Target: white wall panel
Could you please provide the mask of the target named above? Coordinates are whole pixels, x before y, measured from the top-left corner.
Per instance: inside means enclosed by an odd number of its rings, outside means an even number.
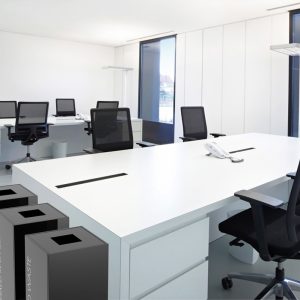
[[[181,141],[178,137],[183,136],[183,132],[180,107],[185,105],[185,60],[186,38],[186,34],[178,34],[176,42],[176,80],[175,103],[175,122],[174,126],[175,130],[174,139],[175,142]]]
[[[245,80],[245,22],[241,23],[237,23],[224,26],[223,60],[223,90],[222,113],[222,132],[229,135],[232,134],[239,134],[244,132],[244,120]]]
[[[114,75],[114,99],[115,101],[119,101],[120,106],[121,106],[125,105],[123,104],[124,100],[123,101],[124,93],[123,91],[124,87],[124,79],[123,72],[119,71],[111,71]],[[117,66],[123,66],[124,56],[124,47],[119,47],[115,48],[115,56],[114,65]]]
[[[221,115],[222,87],[222,57],[223,35],[223,27],[215,27],[208,29],[204,30],[203,41],[203,78],[202,99],[202,103],[205,109],[208,131],[211,132],[222,132],[221,123]]]
[[[126,107],[130,107],[131,117],[136,119],[138,116],[138,112],[139,72],[139,43],[136,43],[125,46],[116,48],[115,62],[114,65],[117,66],[133,68],[133,70],[128,71],[116,70],[110,72],[114,72],[115,86],[114,94],[115,100],[120,101],[120,106]]]
[[[130,108],[131,112],[131,117],[135,118],[138,117],[138,103],[139,93],[138,95],[139,89],[139,43],[135,43],[124,47],[124,66],[133,68],[133,71],[128,71],[126,76],[124,72],[124,84],[125,98],[124,105]]]
[[[202,44],[203,31],[196,31],[194,32],[186,33],[186,44],[185,67],[185,106],[197,106],[201,105],[202,101],[202,54],[202,50],[203,42]]]
[[[288,56],[278,53],[271,51],[272,66],[271,67],[271,116],[270,133],[274,134],[283,135],[288,135],[288,97],[289,63],[288,65],[289,60]],[[278,44],[282,44],[289,43],[289,14],[288,13],[284,14],[278,15],[272,17],[272,32],[271,41],[273,45]]]
[[[252,20],[246,22],[246,58],[245,97],[245,132],[253,132],[270,133],[270,105],[271,89],[270,91],[271,83],[271,55],[270,51],[271,37],[271,17]]]

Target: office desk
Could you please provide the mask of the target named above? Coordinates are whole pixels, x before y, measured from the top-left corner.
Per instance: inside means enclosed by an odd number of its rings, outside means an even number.
[[[263,188],[287,180],[284,176],[287,172],[294,171],[300,158],[300,139],[260,134],[247,134],[219,138],[217,142],[228,151],[251,147],[256,149],[235,154],[246,159],[243,163],[231,163],[229,159],[222,160],[207,156],[203,145],[206,141],[199,141],[115,152],[18,165],[13,167],[13,182],[22,184],[40,196],[38,200],[50,203],[69,216],[72,226],[83,225],[89,230],[109,243],[109,299],[203,299],[207,298],[208,255],[209,231],[207,214],[235,201],[234,192],[243,189]],[[63,184],[107,176],[124,173],[128,175],[62,188],[55,187]]]
[[[48,123],[54,124],[49,127],[49,138],[39,140],[37,143],[32,146],[31,152],[33,157],[38,158],[48,158],[52,156],[52,147],[53,141],[66,141],[68,145],[67,150],[67,154],[76,154],[84,151],[83,149],[92,147],[92,135],[88,136],[84,130],[87,126],[84,120],[80,120],[67,118],[57,118],[49,115],[48,119]],[[15,119],[0,119],[0,162],[12,161],[23,157],[26,151],[25,147],[21,145],[21,143],[17,141],[13,143],[8,140],[5,125],[15,125]],[[134,143],[142,140],[142,119],[132,119],[132,124]]]

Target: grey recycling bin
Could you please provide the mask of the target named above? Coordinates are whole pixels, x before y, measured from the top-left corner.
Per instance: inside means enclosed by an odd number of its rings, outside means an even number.
[[[2,209],[20,206],[33,205],[37,204],[37,201],[38,197],[34,194],[25,188],[21,185],[17,184],[13,185],[0,186],[0,209]]]
[[[82,227],[76,227],[71,229],[34,234],[26,236],[26,300],[81,300],[85,299],[90,300],[104,300],[108,298],[108,244],[104,242],[86,230]]]
[[[1,270],[0,274],[1,292],[1,299],[14,300],[25,300],[25,235],[28,234],[64,228],[67,228],[69,224],[69,218],[48,204],[41,204],[39,205],[18,207],[5,209],[0,211],[0,263]]]

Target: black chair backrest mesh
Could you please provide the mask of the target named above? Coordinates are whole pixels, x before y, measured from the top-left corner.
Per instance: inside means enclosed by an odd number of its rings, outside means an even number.
[[[45,125],[47,124],[48,112],[49,103],[47,102],[19,102],[18,105],[16,124],[16,126],[38,125]]]
[[[117,109],[91,109],[91,122],[93,130],[93,148],[104,152],[109,151],[114,151],[128,149],[133,149],[133,139],[132,128],[131,123],[130,112],[129,108],[119,108]]]
[[[297,241],[297,233],[300,229],[300,216],[296,214],[299,213],[300,199],[300,163],[299,161],[298,167],[290,195],[288,205],[286,217],[286,222],[288,235],[290,240],[293,241]]]
[[[58,98],[60,99],[56,99],[56,116],[75,116],[76,114],[75,104],[75,100],[73,99],[66,99]]]
[[[206,139],[207,137],[207,128],[205,115],[204,108],[200,106],[184,106],[186,107],[181,107],[181,111],[183,128],[184,137],[187,137],[199,139]]]
[[[19,139],[23,139],[22,135],[24,135],[24,139],[27,139],[29,134],[30,135],[34,134],[36,139],[48,132],[47,120],[48,116],[48,112],[49,102],[18,102],[18,106],[16,119],[15,134],[21,134],[21,136],[14,138]]]
[[[0,101],[0,119],[5,118],[14,118],[16,117],[17,107],[17,101]]]
[[[97,109],[114,109],[118,108],[119,104],[119,101],[97,101]]]

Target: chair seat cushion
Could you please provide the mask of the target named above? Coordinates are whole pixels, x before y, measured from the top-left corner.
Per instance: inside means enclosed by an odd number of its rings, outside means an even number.
[[[289,258],[297,254],[300,250],[300,230],[297,230],[298,234],[298,241],[294,242],[289,240],[287,231],[286,220],[286,211],[282,209],[276,209],[267,207],[263,207],[263,211],[265,223],[265,229],[267,242],[269,247],[269,251],[272,256],[279,256]],[[250,244],[259,252],[258,244],[252,214],[252,209],[248,209],[231,217],[219,224],[219,230],[224,233],[229,234],[242,240]]]

